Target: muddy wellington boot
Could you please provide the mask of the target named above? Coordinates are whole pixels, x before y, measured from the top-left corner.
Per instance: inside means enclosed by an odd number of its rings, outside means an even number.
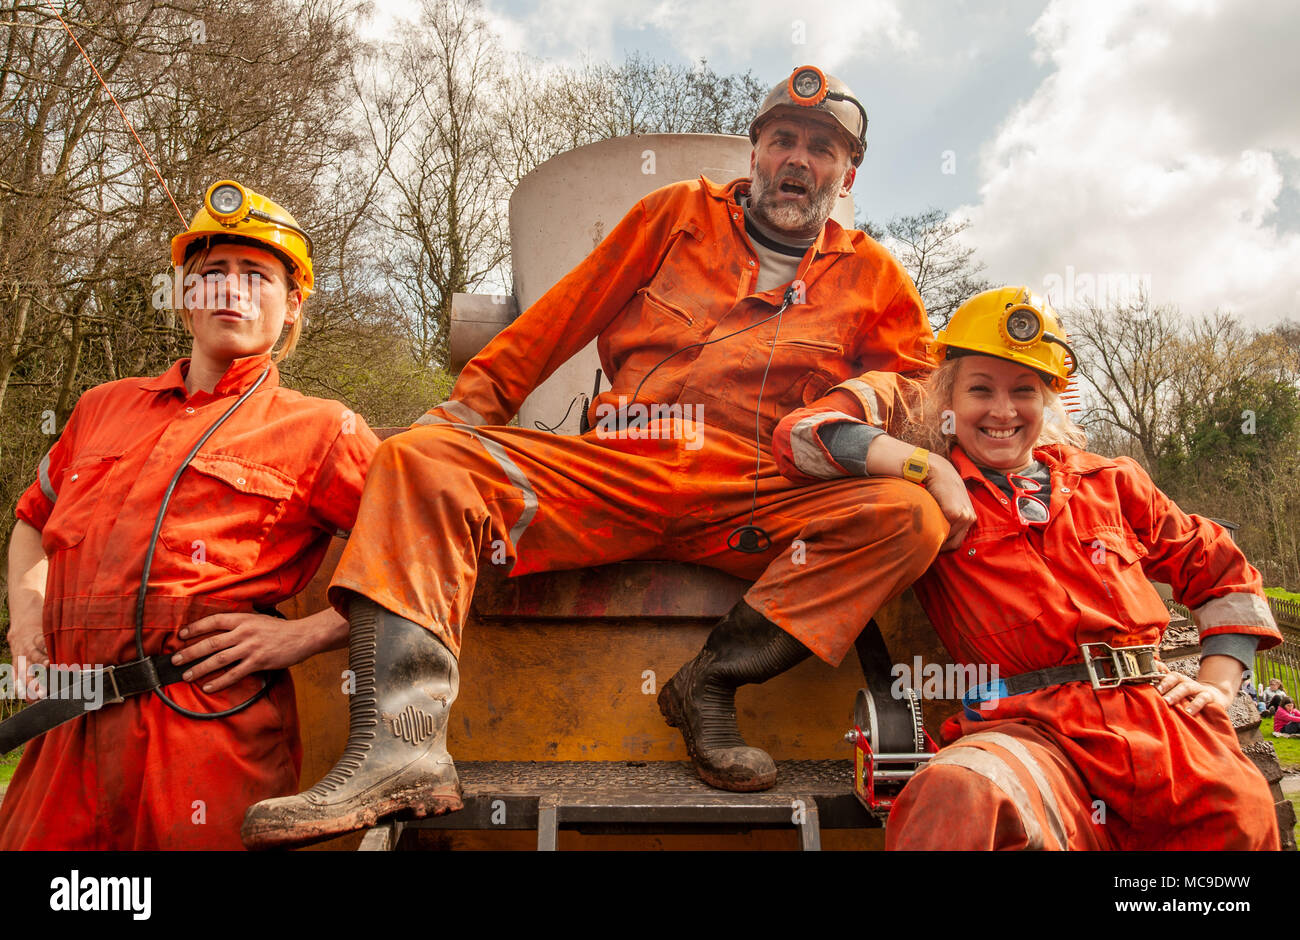
[[[776,782],[776,764],[764,750],[746,745],[736,724],[735,691],[740,685],[765,681],[784,672],[811,655],[807,648],[742,601],[715,626],[699,655],[684,665],[662,688],[657,701],[668,724],[681,730],[688,752],[701,779],[715,788],[743,792],[766,790]]]
[[[454,765],[445,747],[449,708],[459,692],[457,662],[445,645],[428,630],[389,611],[362,596],[354,595],[350,607],[350,669],[356,685],[349,702],[350,734],[344,753],[331,771],[311,789],[294,796],[266,800],[253,805],[246,814],[241,832],[246,847],[260,849],[304,844],[373,825],[384,816],[409,808],[416,816],[437,815],[463,808],[461,791]]]

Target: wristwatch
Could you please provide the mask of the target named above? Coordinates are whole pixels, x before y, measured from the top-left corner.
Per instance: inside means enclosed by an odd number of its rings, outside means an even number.
[[[928,461],[930,454],[926,449],[918,447],[913,452],[903,463],[902,477],[917,484],[923,484],[929,469]]]

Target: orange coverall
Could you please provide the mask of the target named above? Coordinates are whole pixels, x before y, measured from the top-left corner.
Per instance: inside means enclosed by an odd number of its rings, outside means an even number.
[[[164,521],[152,565],[144,631],[146,655],[180,650],[177,628],[212,614],[270,607],[302,591],[317,569],[331,536],[352,526],[369,460],[379,442],[363,421],[336,402],[310,398],[280,387],[273,365],[264,383],[207,442],[181,477]],[[29,742],[0,809],[0,849],[242,849],[239,831],[246,808],[259,800],[296,792],[301,759],[293,685],[286,672],[267,696],[234,717],[198,721],[175,713],[152,694],[140,694],[68,722]],[[49,567],[44,612],[44,635],[53,664],[92,666],[134,661],[134,607],[146,552],[165,487],[196,441],[263,372],[269,355],[236,360],[213,392],[185,393],[185,359],[157,378],[120,380],[86,391],[17,507],[17,517],[40,529]],[[256,675],[214,695],[184,681],[165,687],[170,698],[192,711],[213,712],[239,704],[261,687]]]
[[[779,320],[667,360],[645,383],[636,401],[661,406],[645,425],[618,430],[610,417],[629,403],[639,382],[670,353],[757,323],[777,312],[784,289],[753,293],[758,266],[736,198],[749,181],[720,186],[703,179],[664,187],[639,202],[591,254],[491,342],[463,371],[448,402],[433,408],[416,429],[385,441],[376,455],[354,533],[331,583],[331,599],[343,610],[348,589],[429,628],[457,655],[480,561],[511,566],[512,575],[642,558],[694,561],[757,580],[745,600],[824,659],[837,664],[874,611],[924,570],[944,537],[947,524],[929,495],[900,481],[856,479],[796,487],[779,475],[766,443],[778,419],[846,382],[852,415],[884,425],[902,412],[914,378],[931,370],[931,332],[916,290],[898,264],[871,238],[828,222],[799,265],[795,300]],[[578,438],[503,427],[533,388],[594,337],[612,387],[592,404],[593,430]],[[727,549],[727,534],[748,520],[757,473],[757,523],[771,532],[772,547],[756,556]],[[771,362],[759,409],[760,384],[770,356]]]
[[[1243,754],[1225,711],[1212,705],[1193,717],[1168,704],[1150,684],[1095,690],[1086,682],[1070,682],[1002,699],[978,718],[954,716],[942,728],[947,747],[909,782],[889,815],[888,849],[1276,849],[1279,843],[1272,798],[1261,774]],[[1258,576],[1223,530],[1210,521],[1183,513],[1130,458],[1108,459],[1066,445],[1033,451],[1051,470],[1051,514],[1047,526],[1023,525],[1009,501],[956,446],[951,459],[966,483],[978,518],[957,550],[942,554],[914,589],[950,654],[959,664],[996,665],[1001,678],[1043,668],[1083,662],[1079,644],[1102,641],[1116,647],[1158,644],[1170,615],[1147,577],[1173,585],[1176,598],[1193,610],[1202,637],[1223,633],[1258,635],[1263,649],[1281,642]],[[778,462],[796,480],[809,477],[789,448],[777,448]],[[777,436],[809,418],[811,409],[788,417]]]

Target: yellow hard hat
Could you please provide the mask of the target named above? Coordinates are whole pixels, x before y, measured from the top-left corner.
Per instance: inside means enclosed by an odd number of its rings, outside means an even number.
[[[864,108],[844,83],[833,76],[827,75],[814,66],[801,66],[793,71],[789,78],[775,86],[762,103],[750,126],[749,134],[751,143],[756,144],[762,126],[776,116],[807,117],[811,114],[818,114],[837,124],[848,136],[851,142],[853,166],[859,166],[863,160],[866,144],[867,115]]]
[[[172,261],[175,266],[183,266],[189,246],[207,237],[223,235],[265,245],[286,259],[292,268],[292,276],[305,297],[313,290],[312,240],[287,211],[271,200],[232,180],[219,180],[207,189],[203,206],[195,215],[188,229],[174,237],[171,243]]]
[[[940,359],[947,358],[950,350],[982,354],[1015,362],[1038,371],[1056,392],[1064,392],[1076,367],[1075,355],[1066,342],[1066,335],[1055,312],[1045,299],[1034,294],[1025,286],[1008,286],[985,291],[967,300],[956,310],[948,324],[937,336],[936,353]]]

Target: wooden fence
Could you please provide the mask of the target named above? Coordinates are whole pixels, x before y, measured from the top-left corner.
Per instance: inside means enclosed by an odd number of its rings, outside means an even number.
[[[1294,697],[1300,690],[1300,602],[1269,597],[1268,603],[1283,635],[1283,643],[1256,655],[1253,672],[1253,681],[1256,686],[1267,685],[1271,678],[1280,678],[1288,694]],[[1189,620],[1193,619],[1190,609],[1170,600],[1167,604],[1171,611]]]
[[[1300,690],[1300,602],[1269,597],[1268,602],[1283,635],[1283,643],[1257,655],[1255,660],[1254,681],[1256,685],[1267,685],[1270,679],[1279,678],[1289,696],[1296,697]]]
[[[1300,601],[1268,597],[1270,607],[1279,625],[1285,627],[1289,626],[1296,631],[1300,631]]]

